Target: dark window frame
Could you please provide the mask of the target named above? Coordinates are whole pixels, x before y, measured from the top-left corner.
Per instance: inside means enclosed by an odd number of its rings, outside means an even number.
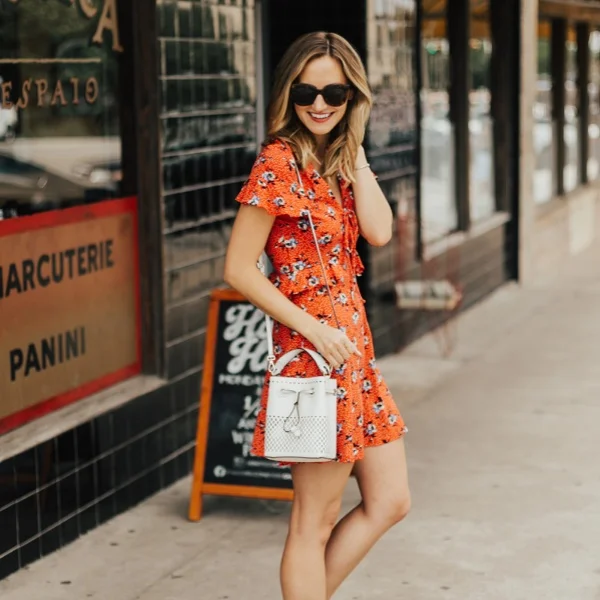
[[[138,199],[139,294],[141,301],[141,333],[142,374],[164,377],[166,368],[165,352],[165,304],[163,280],[163,247],[162,240],[163,220],[161,194],[162,184],[161,178],[158,61],[157,37],[158,31],[156,0],[133,0],[119,3],[119,19],[123,49],[119,67],[121,97],[122,168],[123,172],[122,195],[136,195]]]

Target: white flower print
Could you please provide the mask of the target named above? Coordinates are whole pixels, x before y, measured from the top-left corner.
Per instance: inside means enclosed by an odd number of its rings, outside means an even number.
[[[332,256],[334,257],[331,257],[329,261],[328,261],[330,265],[338,265],[339,263],[339,258],[336,256]]]
[[[281,272],[286,275],[290,281],[295,282],[296,280],[296,271],[292,271],[292,269],[287,265],[283,265],[281,268]]]
[[[332,207],[328,207],[327,212],[330,217],[336,217],[336,212]]]
[[[357,424],[359,427],[363,427],[364,423],[364,415],[361,415],[358,417]]]
[[[384,409],[384,405],[382,401],[380,399],[379,401],[373,404],[373,409],[376,414],[380,414]]]
[[[357,383],[359,375],[357,371],[353,371],[351,377],[353,383]]]
[[[348,298],[345,293],[340,293],[342,294],[339,294],[337,299],[340,304],[344,305],[348,304]]]
[[[339,255],[342,249],[341,245],[339,244],[337,244],[331,251],[331,253],[335,255]]]
[[[336,396],[338,400],[346,398],[347,394],[347,390],[345,388],[341,387],[336,389]]]
[[[313,200],[316,198],[316,193],[315,195],[314,191],[310,190],[307,195],[308,199]]]
[[[295,249],[298,245],[298,241],[297,239],[292,237],[292,238],[287,239],[282,237],[279,241],[280,245],[288,249]]]
[[[282,207],[285,206],[285,200],[281,197],[277,197],[273,199],[273,203],[278,207]]]
[[[340,376],[343,376],[345,372],[347,367],[346,362],[339,367],[340,368],[335,369],[335,373]]]
[[[330,243],[332,239],[332,237],[330,234],[326,234],[319,239],[319,244],[321,245],[325,245]]]
[[[377,369],[376,368],[376,360],[377,359],[373,358],[369,361],[369,367],[373,370]]]
[[[342,423],[337,423],[337,428],[336,426],[337,434],[340,434],[342,431],[343,426]]]
[[[262,176],[266,181],[271,182],[275,181],[276,177],[274,173],[270,171],[265,171]]]
[[[395,425],[398,420],[398,415],[392,413],[388,415],[388,420],[391,426]]]
[[[360,315],[358,312],[354,312],[356,313],[353,313],[352,320],[355,325],[358,324],[358,323],[360,319]]]
[[[256,195],[255,195],[249,200],[248,204],[251,206],[259,206],[260,204],[260,200],[258,196]]]
[[[308,281],[308,285],[311,287],[314,287],[318,285],[319,283],[319,278],[315,276],[311,276]]]
[[[372,385],[370,381],[368,379],[364,379],[362,387],[363,391],[369,391],[372,389]]]
[[[366,435],[370,436],[374,436],[375,435],[377,431],[377,427],[372,423],[369,423],[366,428]]]
[[[308,266],[308,264],[304,261],[298,261],[292,264],[294,271],[301,271],[305,270]]]

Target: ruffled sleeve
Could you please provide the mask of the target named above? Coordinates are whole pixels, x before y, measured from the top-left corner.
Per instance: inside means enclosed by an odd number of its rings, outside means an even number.
[[[262,208],[275,217],[288,217],[299,218],[304,207],[303,194],[298,178],[294,156],[290,148],[281,141],[274,141],[264,147],[255,162],[251,172],[236,199],[238,203]]]

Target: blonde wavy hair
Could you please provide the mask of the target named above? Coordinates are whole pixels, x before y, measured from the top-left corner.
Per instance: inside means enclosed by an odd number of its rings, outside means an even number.
[[[291,86],[298,81],[307,64],[313,60],[325,56],[333,57],[339,61],[352,89],[345,116],[331,133],[323,165],[319,172],[325,177],[331,177],[339,173],[348,182],[355,182],[354,172],[357,154],[363,141],[372,105],[372,96],[364,66],[358,54],[348,41],[335,33],[315,32],[300,37],[290,46],[277,66],[268,113],[268,140],[279,139],[289,143],[301,168],[305,168],[311,162],[318,164],[316,142],[313,135],[300,121],[290,100]]]

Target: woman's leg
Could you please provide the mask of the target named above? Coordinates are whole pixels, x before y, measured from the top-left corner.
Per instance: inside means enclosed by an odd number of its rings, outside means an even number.
[[[318,464],[305,463],[292,466],[294,494],[289,530],[281,565],[281,583],[284,600],[326,600],[325,548],[338,517],[343,493],[352,465],[331,462]]]
[[[388,444],[365,449],[365,458],[355,464],[355,472],[362,497],[362,502],[342,519],[334,529],[327,545],[326,554],[327,598],[331,598],[340,585],[354,569],[383,534],[406,516],[410,508],[410,499],[404,443],[402,439]]]

